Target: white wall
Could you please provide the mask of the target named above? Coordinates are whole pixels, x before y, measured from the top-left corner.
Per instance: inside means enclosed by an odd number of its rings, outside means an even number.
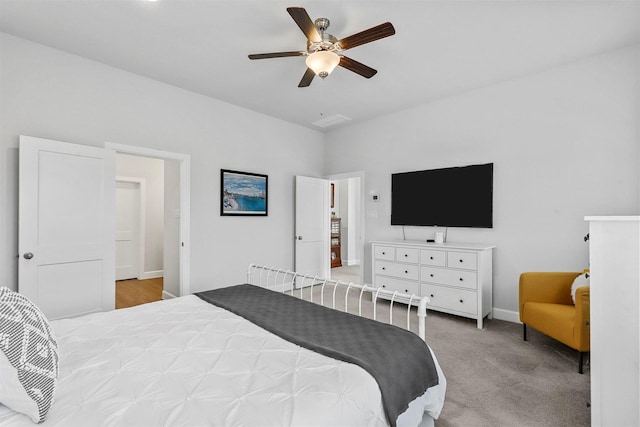
[[[143,178],[145,182],[145,214],[144,223],[145,227],[144,234],[144,256],[142,270],[143,274],[140,278],[162,277],[163,271],[164,225],[164,160],[121,154],[117,153],[116,158],[116,176]]]
[[[518,310],[518,276],[523,271],[580,271],[588,266],[588,245],[582,239],[589,230],[584,215],[615,215],[638,214],[640,196],[639,167],[639,70],[638,45],[477,90],[334,131],[326,135],[325,173],[329,175],[354,170],[364,170],[366,174],[365,195],[374,190],[382,196],[378,203],[366,201],[366,240],[402,239],[402,228],[390,226],[390,174],[396,172],[494,162],[494,229],[449,229],[448,240],[452,242],[485,242],[497,245],[494,254],[494,307],[511,315]],[[430,227],[406,227],[407,239],[432,239],[434,230]],[[365,281],[371,281],[370,245],[365,245]]]
[[[2,124],[0,131],[0,224],[0,284],[17,289],[17,190],[18,138],[20,134],[100,147],[107,141],[187,154],[191,155],[191,291],[196,291],[243,282],[247,265],[254,262],[293,268],[294,175],[322,176],[323,167],[323,134],[206,97],[5,34],[0,34],[0,108]],[[220,168],[269,174],[269,217],[223,217],[219,216]]]
[[[348,178],[349,197],[348,200],[349,210],[350,214],[348,220],[347,232],[348,236],[348,248],[347,252],[348,256],[347,261],[349,265],[360,264],[361,256],[360,252],[361,250],[359,243],[361,241],[358,235],[359,232],[358,221],[360,217],[360,206],[361,194],[360,190],[361,186],[361,178]]]

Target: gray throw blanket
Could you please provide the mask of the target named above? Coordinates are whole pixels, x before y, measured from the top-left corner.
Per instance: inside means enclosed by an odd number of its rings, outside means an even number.
[[[240,316],[268,331],[290,342],[332,358],[359,365],[375,378],[379,386],[387,419],[391,426],[395,426],[398,415],[405,411],[411,401],[420,396],[430,387],[438,384],[438,375],[428,347],[417,335],[397,327],[328,308],[284,294],[247,284],[196,293],[200,298]]]

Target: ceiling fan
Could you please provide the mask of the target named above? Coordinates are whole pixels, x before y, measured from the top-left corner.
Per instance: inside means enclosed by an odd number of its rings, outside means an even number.
[[[327,77],[338,65],[369,79],[376,74],[376,70],[350,58],[343,55],[342,52],[357,46],[390,36],[395,34],[395,30],[392,24],[387,22],[339,40],[326,31],[330,24],[329,20],[325,18],[318,18],[313,22],[303,7],[288,7],[287,11],[305,35],[307,39],[307,49],[303,51],[294,51],[254,54],[247,55],[250,60],[296,56],[306,56],[307,69],[297,87],[308,87],[316,75],[322,78]]]

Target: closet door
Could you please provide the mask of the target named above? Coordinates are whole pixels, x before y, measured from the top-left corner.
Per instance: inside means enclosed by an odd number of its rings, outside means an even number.
[[[111,152],[98,148],[30,137],[20,136],[19,205],[19,291],[37,304],[49,319],[74,316],[91,312],[113,309],[115,304],[114,222],[115,162]]]

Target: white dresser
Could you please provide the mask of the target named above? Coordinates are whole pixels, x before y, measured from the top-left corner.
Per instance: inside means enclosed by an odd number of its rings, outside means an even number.
[[[492,307],[492,250],[495,246],[480,244],[450,243],[439,244],[404,241],[372,241],[372,271],[373,285],[389,290],[429,297],[430,301],[427,308],[456,315],[477,319],[477,328],[482,329],[484,316],[491,317]]]
[[[640,425],[640,251],[640,216],[609,216],[605,217],[585,217],[589,221],[590,271],[590,307],[591,341],[590,361],[591,377],[591,422],[593,426],[636,426]]]

